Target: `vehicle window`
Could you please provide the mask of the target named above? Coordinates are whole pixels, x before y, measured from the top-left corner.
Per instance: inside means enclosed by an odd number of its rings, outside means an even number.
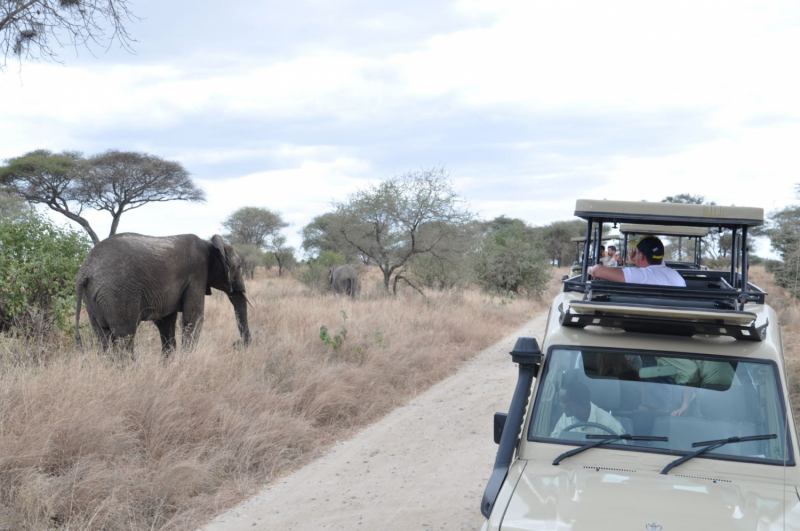
[[[774,365],[749,360],[725,358],[713,359],[674,354],[634,354],[624,351],[563,350],[555,348],[548,357],[528,438],[586,443],[588,434],[609,435],[626,433],[637,436],[667,437],[668,441],[624,441],[629,445],[687,452],[698,450],[691,445],[697,442],[778,433],[775,439],[724,445],[709,453],[775,461],[784,460],[785,432],[783,407]]]

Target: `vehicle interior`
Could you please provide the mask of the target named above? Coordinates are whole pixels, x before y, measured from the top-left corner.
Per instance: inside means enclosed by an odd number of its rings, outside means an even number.
[[[555,349],[551,352],[538,396],[529,435],[530,440],[544,439],[578,443],[586,442],[586,435],[616,434],[620,429],[627,434],[665,438],[658,441],[625,441],[626,445],[665,451],[669,453],[693,451],[693,443],[766,434],[781,434],[773,439],[729,444],[713,450],[714,454],[769,461],[783,461],[785,444],[784,407],[776,382],[774,366],[760,361],[673,354],[666,355],[620,350],[586,348],[578,350]],[[598,416],[583,422],[576,417],[560,421],[568,427],[555,433],[554,428],[565,413],[559,393],[576,384],[588,388],[591,404],[609,414],[618,424]],[[685,399],[688,407],[675,415]]]

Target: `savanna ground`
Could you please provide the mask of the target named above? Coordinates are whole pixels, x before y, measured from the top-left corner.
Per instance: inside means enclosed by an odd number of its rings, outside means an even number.
[[[325,448],[372,422],[455,371],[459,365],[541,312],[560,286],[561,270],[554,270],[547,292],[539,300],[493,296],[476,290],[429,292],[424,299],[412,290],[401,291],[396,298],[384,296],[381,279],[372,270],[366,274],[358,301],[309,290],[287,275],[278,279],[274,272],[261,272],[248,285],[253,346],[237,351],[231,346],[238,337],[232,307],[219,291],[207,299],[204,328],[196,350],[176,353],[168,363],[162,360],[157,332],[151,322],[140,326],[133,363],[102,354],[96,346],[80,353],[70,336],[25,345],[0,335],[0,530],[110,530],[193,529],[221,510],[232,506],[264,484],[314,459]],[[85,340],[92,336],[87,326],[82,333]],[[321,337],[320,326],[329,332]]]

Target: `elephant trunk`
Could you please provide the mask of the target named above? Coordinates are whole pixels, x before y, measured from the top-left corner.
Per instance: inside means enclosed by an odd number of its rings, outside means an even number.
[[[235,291],[228,295],[230,300],[233,305],[237,323],[242,343],[245,345],[249,345],[251,339],[250,334],[247,315],[247,299],[243,291]]]

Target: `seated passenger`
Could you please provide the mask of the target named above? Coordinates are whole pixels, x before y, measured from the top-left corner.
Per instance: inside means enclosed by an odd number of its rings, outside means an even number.
[[[614,245],[610,245],[607,250],[606,254],[601,260],[601,264],[607,267],[617,267],[618,263],[616,253],[616,248]]]
[[[691,387],[698,387],[714,386],[724,388],[730,387],[735,382],[735,372],[730,363],[713,361],[684,358],[658,357],[658,366],[674,366],[677,370],[675,380],[678,385],[684,386],[682,401],[680,407],[672,412],[672,416],[681,416],[686,414],[689,409],[692,391]]]
[[[637,268],[625,268],[621,269],[611,268],[601,265],[592,266],[587,272],[595,278],[619,282],[682,287],[686,287],[685,279],[676,271],[663,265],[664,247],[660,239],[654,236],[645,236],[636,245],[637,252],[635,258]]]
[[[559,437],[564,429],[579,422],[587,422],[599,424],[608,427],[610,432],[596,427],[582,426],[568,431],[572,432],[601,435],[624,434],[622,426],[613,416],[590,401],[590,393],[588,388],[580,382],[570,382],[559,391],[559,402],[563,411],[550,437]]]

